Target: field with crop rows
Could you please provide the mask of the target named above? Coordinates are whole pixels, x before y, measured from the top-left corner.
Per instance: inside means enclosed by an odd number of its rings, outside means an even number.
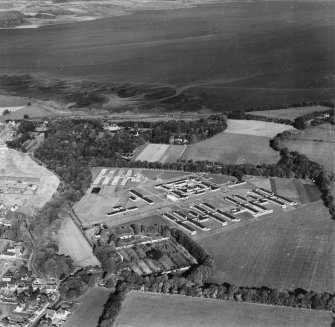
[[[188,297],[177,295],[148,293],[135,291],[131,291],[127,296],[122,306],[121,311],[114,324],[115,327],[128,327],[132,326],[141,327],[168,327],[172,326],[195,327],[264,327],[284,327],[288,326],[305,327],[329,327],[332,321],[332,314],[327,312],[272,306],[233,302],[201,298]]]
[[[167,162],[176,162],[182,155],[186,149],[187,146],[181,145],[156,144],[149,143],[137,156],[135,160],[141,161],[156,162],[166,163]]]
[[[299,287],[308,290],[333,293],[335,291],[334,266],[335,227],[327,208],[323,206],[322,202],[318,201],[304,206],[295,210],[273,216],[268,219],[260,221],[209,237],[198,240],[213,257],[216,265],[216,271],[213,276],[213,282],[228,282],[236,285],[251,286],[265,286],[282,290],[293,290]]]

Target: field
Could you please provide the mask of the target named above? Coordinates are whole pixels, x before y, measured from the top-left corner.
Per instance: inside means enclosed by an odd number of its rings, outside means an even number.
[[[254,120],[237,120],[229,119],[227,129],[223,133],[233,134],[237,134],[253,136],[266,137],[272,138],[277,135],[277,134],[289,129],[293,129],[293,127],[283,124],[274,123],[270,122],[265,122]]]
[[[62,326],[65,327],[90,327],[97,326],[99,318],[103,311],[103,307],[109,297],[110,291],[109,289],[100,287],[94,287],[88,289],[87,293],[77,299],[78,305],[74,311],[71,316]]]
[[[178,10],[144,10],[128,15],[78,23],[49,26],[36,29],[0,30],[2,45],[0,49],[0,74],[43,74],[48,77],[83,78],[99,81],[110,81],[112,85],[126,83],[136,91],[140,85],[150,85],[155,93],[154,87],[167,85],[177,92],[176,97],[160,104],[163,109],[173,105],[175,110],[194,111],[209,108],[220,111],[229,110],[242,110],[258,106],[298,103],[308,99],[330,99],[335,86],[332,77],[334,73],[335,42],[331,41],[335,22],[333,16],[335,3],[331,1],[296,1],[292,4],[286,1],[270,1],[265,4],[261,1],[240,2],[236,1],[227,1],[219,3],[211,3]],[[18,84],[15,92],[47,92],[48,89],[39,90],[30,88],[25,84]]]
[[[175,162],[181,157],[185,150],[186,150],[187,146],[179,145],[156,144],[150,144],[149,142],[146,146],[135,159],[139,161],[158,162],[164,163],[171,162]]]
[[[309,159],[318,163],[322,165],[327,169],[331,171],[335,171],[335,127],[329,124],[325,124],[314,127],[308,128],[302,131],[288,140],[284,141],[283,145],[287,147],[290,151],[297,151],[302,154],[305,154]]]
[[[74,262],[75,266],[83,267],[88,266],[100,266],[100,263],[94,255],[91,247],[79,229],[70,217],[66,217],[68,218],[63,219],[61,227],[58,233],[59,239],[59,249],[60,253],[71,256]]]
[[[45,167],[41,166],[34,161],[27,155],[14,150],[3,148],[0,152],[0,160],[1,164],[0,175],[1,179],[14,182],[21,181],[23,183],[31,183],[36,184],[38,188],[35,194],[1,194],[1,198],[5,200],[5,204],[10,205],[17,204],[26,208],[31,207],[42,208],[45,203],[50,199],[55,192],[59,184],[59,179]]]
[[[114,324],[115,327],[128,327],[132,326],[143,327],[165,327],[172,326],[195,327],[217,327],[221,326],[234,327],[259,327],[263,326],[274,327],[294,326],[299,327],[329,327],[332,321],[332,314],[327,312],[322,312],[309,310],[270,306],[199,298],[194,298],[176,295],[147,293],[132,291],[127,296],[124,302],[120,313]]]
[[[320,200],[321,194],[316,185],[312,183],[307,183],[306,181],[293,179],[283,178],[266,178],[252,177],[248,180],[255,186],[269,190],[277,194],[288,198],[295,201],[303,204]]]
[[[220,133],[209,139],[193,144],[189,146],[181,158],[183,160],[193,159],[195,161],[200,161],[207,160],[235,164],[250,163],[254,164],[269,163],[276,163],[280,157],[279,153],[275,151],[269,146],[269,142],[272,137],[281,132],[290,128],[286,125],[248,120],[228,120],[228,127],[225,132]]]
[[[317,111],[321,112],[326,110],[329,109],[323,106],[309,106],[307,107],[296,107],[284,109],[275,110],[259,111],[254,111],[250,112],[251,115],[255,115],[273,118],[278,118],[294,120],[296,118],[303,115]]]
[[[265,286],[283,290],[293,290],[299,287],[308,290],[313,290],[317,292],[324,292],[335,293],[334,264],[335,227],[327,208],[319,201],[301,207],[292,212],[282,213],[264,220],[251,223],[232,230],[198,240],[213,257],[216,265],[216,270],[213,276],[213,282],[228,282],[236,285],[251,286]]]

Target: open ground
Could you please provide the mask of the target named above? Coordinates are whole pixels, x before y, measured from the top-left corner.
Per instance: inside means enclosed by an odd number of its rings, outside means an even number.
[[[128,327],[132,326],[143,327],[165,327],[172,326],[195,327],[217,327],[221,326],[238,327],[258,327],[262,326],[271,327],[283,327],[287,326],[306,327],[329,327],[332,321],[332,314],[328,312],[321,312],[309,310],[253,304],[233,302],[209,299],[188,297],[177,295],[148,293],[135,291],[131,291],[127,296],[122,306],[121,311],[114,324],[115,327]]]
[[[260,221],[256,221],[251,224],[247,224],[238,228],[199,239],[201,243],[214,259],[216,269],[212,278],[214,282],[224,282],[251,287],[256,286],[265,286],[282,290],[293,290],[299,287],[308,290],[313,290],[317,292],[325,292],[334,293],[335,289],[334,261],[335,229],[327,208],[323,206],[322,202],[318,201],[299,208],[294,211],[282,213]]]
[[[276,163],[280,158],[279,153],[271,148],[269,144],[270,139],[280,132],[291,128],[290,126],[279,124],[249,120],[228,120],[228,129],[218,134],[213,137],[203,141],[190,145],[181,157],[182,160],[187,160],[202,161],[207,160],[219,162],[235,164],[250,163],[256,164],[267,163]]]
[[[313,127],[308,128],[295,135],[289,139],[284,141],[283,144],[285,146],[291,151],[297,151],[302,154],[306,155],[309,159],[318,163],[322,165],[327,169],[331,171],[335,171],[335,126],[328,124],[324,124]]]
[[[75,266],[83,267],[101,265],[97,258],[93,255],[93,251],[90,245],[84,236],[76,225],[70,217],[66,217],[66,218],[62,220],[62,224],[60,229],[58,233],[59,241],[59,252],[63,254],[68,255],[73,259]]]
[[[60,181],[57,176],[56,176],[46,168],[36,163],[29,155],[4,147],[2,147],[0,151],[0,181],[8,181],[17,183],[21,185],[24,183],[37,185],[38,187],[34,194],[8,194],[2,193],[1,197],[4,201],[6,205],[12,205],[16,204],[25,208],[31,207],[42,208],[45,203],[50,200],[50,199],[57,189]]]
[[[146,146],[134,160],[153,162],[159,162],[163,163],[176,162],[183,154],[188,147],[185,145],[178,145],[158,144],[154,144],[150,143],[146,145]]]
[[[176,98],[163,102],[167,107],[171,104],[180,110],[194,111],[209,107],[218,111],[243,109],[301,102],[310,99],[330,99],[335,86],[333,81],[335,48],[333,39],[334,19],[333,15],[335,3],[331,1],[297,1],[293,3],[285,1],[254,1],[246,2],[231,1],[201,5],[184,9],[161,11],[142,11],[129,15],[71,24],[63,24],[33,29],[0,30],[2,45],[0,49],[0,74],[44,74],[50,77],[78,77],[114,83],[126,83],[125,88],[132,87],[133,91],[144,84],[167,85],[176,91]],[[18,83],[17,94],[28,89]],[[162,99],[168,96],[157,96]]]
[[[110,289],[101,287],[94,287],[88,289],[87,293],[77,299],[78,305],[74,311],[71,316],[62,326],[65,327],[92,327],[98,325],[99,318],[103,311],[103,307],[106,302],[108,298],[110,293]]]
[[[293,120],[298,117],[306,114],[311,113],[318,111],[320,112],[325,111],[330,108],[328,108],[323,106],[310,106],[306,107],[295,107],[291,108],[274,110],[258,111],[254,111],[250,112],[251,115],[255,115],[273,118],[277,118],[288,119]]]

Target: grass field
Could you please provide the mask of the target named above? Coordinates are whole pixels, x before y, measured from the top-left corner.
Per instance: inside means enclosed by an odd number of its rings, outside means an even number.
[[[327,169],[333,171],[335,170],[335,127],[329,124],[325,124],[314,127],[308,128],[302,131],[298,134],[287,140],[283,142],[283,145],[287,147],[291,151],[298,151],[298,152],[306,155],[309,159],[318,163],[322,165]]]
[[[97,258],[93,255],[93,251],[91,247],[79,229],[70,217],[66,217],[62,222],[61,228],[58,233],[59,239],[59,252],[72,257],[75,266],[83,267],[88,266],[100,266],[100,263]]]
[[[269,146],[270,139],[280,132],[291,128],[287,125],[248,120],[228,120],[228,128],[223,132],[203,141],[190,145],[181,157],[182,161],[192,159],[195,161],[200,161],[207,160],[235,164],[250,163],[254,164],[269,163],[276,163],[281,156]]]
[[[100,287],[92,287],[94,288],[89,288],[87,293],[77,299],[78,305],[74,311],[71,316],[62,326],[65,327],[94,327],[98,325],[99,318],[103,311],[103,307],[109,297],[110,291],[109,289]]]
[[[232,134],[223,132],[211,138],[189,146],[181,158],[183,160],[203,161],[206,160],[234,164],[253,163],[251,164],[272,163],[276,163],[280,158],[279,153],[270,148],[269,144],[270,138],[268,137],[244,135],[240,134]]]
[[[0,152],[0,177],[8,178],[8,177],[12,179],[30,182],[34,179],[33,183],[38,185],[38,189],[34,195],[2,194],[2,197],[5,198],[5,202],[21,205],[22,203],[26,207],[32,206],[33,207],[42,208],[45,203],[50,199],[57,189],[59,182],[58,176],[56,176],[46,168],[38,164],[27,155],[11,149],[6,149]]]
[[[237,120],[229,119],[227,129],[222,133],[237,134],[248,135],[252,136],[267,137],[272,138],[277,135],[277,134],[289,129],[294,129],[293,127],[288,125],[269,122],[266,122],[254,120]]]
[[[108,211],[110,209],[114,206],[118,204],[119,198],[115,196],[98,196],[87,194],[78,202],[74,205],[74,209],[81,221],[82,225],[90,225],[94,219],[95,215],[105,215]]]
[[[334,261],[335,229],[327,208],[319,201],[302,207],[290,212],[282,213],[265,220],[251,223],[232,230],[198,240],[213,257],[216,265],[216,270],[213,276],[213,282],[228,282],[236,285],[251,286],[265,286],[285,290],[293,290],[300,287],[307,290],[334,293],[335,289]]]
[[[127,296],[123,304],[121,311],[114,324],[115,327],[168,327],[172,326],[195,327],[264,327],[285,327],[289,326],[302,327],[329,327],[332,321],[332,314],[327,312],[323,312],[301,309],[232,302],[200,298],[195,298],[175,295],[148,293],[132,291]]]
[[[296,107],[284,109],[275,110],[259,111],[254,111],[250,112],[251,115],[255,115],[273,118],[278,118],[294,120],[296,118],[303,115],[317,111],[321,112],[326,110],[329,109],[323,106],[309,106],[307,107]]]

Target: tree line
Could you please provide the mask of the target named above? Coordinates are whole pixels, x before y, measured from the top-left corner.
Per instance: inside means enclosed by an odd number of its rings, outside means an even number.
[[[226,283],[221,284],[211,283],[198,284],[182,276],[172,276],[166,275],[146,277],[140,276],[130,272],[124,272],[121,279],[117,283],[115,289],[117,290],[111,294],[104,307],[104,310],[99,320],[99,327],[111,327],[122,308],[122,304],[128,292],[132,290],[138,290],[159,293],[178,294],[186,296],[240,302],[252,303],[317,310],[321,310],[335,312],[335,294],[325,293],[317,293],[313,291],[307,291],[300,288],[293,291],[280,291],[265,287],[246,287],[233,285]]]

